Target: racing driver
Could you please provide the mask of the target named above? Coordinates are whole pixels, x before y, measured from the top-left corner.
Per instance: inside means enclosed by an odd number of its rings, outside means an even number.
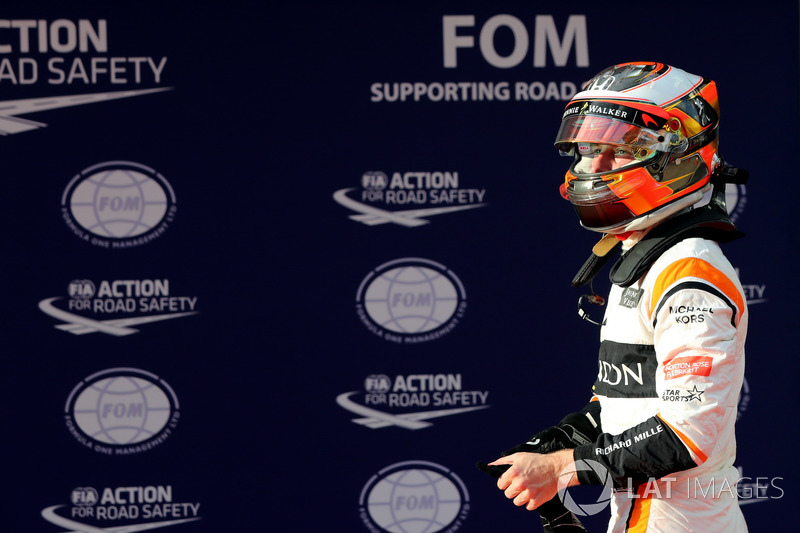
[[[579,521],[564,505],[562,488],[578,484],[606,485],[612,510],[608,532],[743,532],[748,530],[737,502],[734,427],[743,375],[748,312],[742,286],[719,245],[742,236],[728,217],[725,201],[725,183],[743,183],[747,173],[725,164],[718,152],[719,106],[715,82],[659,62],[635,62],[611,66],[593,77],[566,106],[555,147],[573,160],[559,191],[572,204],[584,228],[603,234],[572,284],[583,287],[614,257],[610,268],[611,290],[606,300],[592,293],[587,301],[607,305],[600,327],[599,371],[588,406],[505,453],[501,458],[480,467],[498,477],[497,485],[515,505],[540,510],[545,531],[584,531]],[[592,321],[579,300],[581,317]]]

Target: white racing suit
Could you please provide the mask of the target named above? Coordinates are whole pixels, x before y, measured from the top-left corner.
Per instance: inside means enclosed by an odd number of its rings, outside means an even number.
[[[734,427],[744,370],[744,349],[748,317],[744,294],[735,272],[715,241],[691,237],[672,246],[659,257],[643,277],[628,287],[612,286],[602,327],[598,377],[592,392],[601,405],[601,435],[594,444],[576,447],[574,459],[597,461],[607,472],[614,485],[609,532],[666,532],[735,533],[748,531],[737,502],[736,483],[739,477],[733,465],[736,451]],[[599,474],[578,468],[581,483],[596,484],[604,482]]]

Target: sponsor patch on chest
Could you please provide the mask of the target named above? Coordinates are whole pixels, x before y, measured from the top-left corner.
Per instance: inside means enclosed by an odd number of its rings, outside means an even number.
[[[638,305],[644,292],[644,289],[639,289],[632,287],[628,287],[622,294],[619,304],[624,307],[629,308],[636,308]]]
[[[657,368],[657,360],[653,345],[618,343],[604,339],[600,348],[598,374],[593,389],[596,394],[609,397],[657,397],[655,382],[655,376]]]

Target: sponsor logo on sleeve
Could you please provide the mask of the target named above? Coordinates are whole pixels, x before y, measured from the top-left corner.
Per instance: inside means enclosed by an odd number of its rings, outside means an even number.
[[[712,357],[706,356],[686,356],[684,357],[676,357],[665,363],[663,367],[666,380],[678,378],[685,376],[709,376],[712,370]]]
[[[705,390],[699,390],[695,384],[691,390],[669,389],[665,389],[662,394],[662,400],[668,402],[702,402]]]

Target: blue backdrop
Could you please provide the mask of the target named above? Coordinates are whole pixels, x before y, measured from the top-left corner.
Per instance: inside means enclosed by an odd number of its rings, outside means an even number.
[[[731,9],[726,2],[679,3],[658,9],[527,2],[265,3],[233,2],[21,3],[0,9],[0,117],[4,190],[0,348],[5,365],[2,381],[4,532],[133,531],[155,526],[183,531],[537,531],[537,517],[510,504],[474,463],[492,458],[587,402],[596,371],[597,328],[576,316],[577,290],[569,285],[598,236],[581,229],[571,208],[557,193],[567,165],[551,147],[563,107],[583,81],[613,63],[640,60],[662,61],[717,81],[722,106],[720,151],[729,162],[751,171],[748,185],[728,188],[731,215],[748,237],[725,246],[747,292],[751,315],[746,376],[738,424],[740,496],[751,531],[772,531],[771,524],[792,522],[798,469],[785,443],[794,441],[795,313],[796,201],[791,187],[798,108],[798,2]],[[603,531],[607,510],[584,518],[592,531]],[[609,288],[602,275],[595,290]]]

